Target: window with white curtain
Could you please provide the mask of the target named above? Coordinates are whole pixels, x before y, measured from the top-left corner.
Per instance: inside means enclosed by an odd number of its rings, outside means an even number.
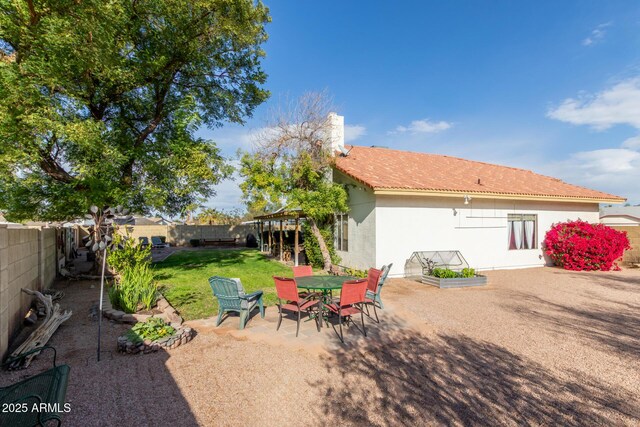
[[[508,214],[508,246],[510,250],[531,249],[537,249],[537,215],[533,214]]]
[[[336,250],[344,251],[348,251],[348,214],[340,213],[335,215],[336,221],[335,220],[334,241],[334,246]]]

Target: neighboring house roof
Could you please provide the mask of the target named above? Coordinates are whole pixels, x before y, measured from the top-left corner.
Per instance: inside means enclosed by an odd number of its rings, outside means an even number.
[[[610,218],[626,218],[631,219],[631,220],[640,222],[640,217],[625,214],[616,213],[614,214],[601,215],[599,219]]]
[[[600,217],[611,216],[628,216],[640,218],[640,206],[605,206],[601,208]]]
[[[337,156],[336,161],[336,169],[373,189],[376,194],[424,194],[449,196],[454,194],[509,199],[520,199],[604,202],[618,203],[625,202],[624,198],[598,191],[566,183],[559,179],[537,174],[532,171],[441,155],[394,150],[385,148],[352,146],[347,156]]]
[[[134,217],[134,224],[137,225],[160,225],[160,219],[151,217],[152,218],[146,217]]]
[[[165,225],[167,224],[162,222],[165,220],[161,218],[151,217],[145,217],[135,216],[131,219],[121,218],[116,218],[114,223],[121,225]]]

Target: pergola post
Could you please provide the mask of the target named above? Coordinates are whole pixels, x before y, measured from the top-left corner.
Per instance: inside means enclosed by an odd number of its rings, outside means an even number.
[[[259,224],[259,230],[260,236],[259,240],[260,248],[260,252],[263,252],[264,250],[264,225],[263,221],[260,221]]]
[[[269,222],[269,228],[268,245],[269,251],[271,254],[272,246],[272,224],[270,220]]]
[[[280,220],[280,225],[279,238],[280,242],[279,247],[280,245],[279,251],[279,255],[280,261],[283,261],[283,222],[284,221]]]
[[[295,223],[294,252],[294,266],[298,266],[299,264],[298,256],[299,250],[299,235],[298,237],[299,229],[299,218],[295,218]]]

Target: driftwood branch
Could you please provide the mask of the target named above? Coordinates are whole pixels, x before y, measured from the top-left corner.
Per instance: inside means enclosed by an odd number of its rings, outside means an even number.
[[[62,311],[57,303],[53,304],[51,295],[43,295],[42,293],[23,288],[22,291],[30,295],[34,296],[44,305],[46,314],[44,320],[40,326],[35,330],[31,334],[10,356],[11,359],[19,355],[45,345],[60,325],[71,317],[72,312],[68,310]],[[31,354],[9,366],[10,369],[24,368],[28,367],[32,360],[39,352]]]

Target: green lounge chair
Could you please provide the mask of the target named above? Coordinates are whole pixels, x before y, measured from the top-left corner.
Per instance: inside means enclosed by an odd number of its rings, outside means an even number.
[[[219,311],[216,326],[220,326],[224,313],[229,312],[238,312],[240,315],[240,324],[239,329],[244,329],[246,323],[249,317],[251,310],[258,306],[260,310],[261,317],[264,318],[263,291],[257,291],[246,295],[240,279],[234,278],[227,278],[214,276],[208,279],[214,295],[218,299],[219,305]]]

